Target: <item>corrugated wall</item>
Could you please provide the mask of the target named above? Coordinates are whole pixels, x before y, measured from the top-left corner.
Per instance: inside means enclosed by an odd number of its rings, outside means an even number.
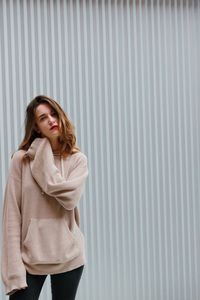
[[[1,161],[0,186],[1,202],[5,184],[10,155],[17,147],[22,137],[25,105],[36,95],[43,93],[58,99],[75,124],[79,143],[89,160],[90,174],[85,193],[80,205],[82,216],[82,228],[86,236],[88,262],[80,285],[77,300],[200,300],[200,279],[200,150],[199,123],[200,71],[200,2],[194,0],[166,1],[106,1],[0,0],[0,6],[0,153]],[[47,280],[40,300],[50,299],[50,284]],[[0,299],[5,299],[3,286]]]

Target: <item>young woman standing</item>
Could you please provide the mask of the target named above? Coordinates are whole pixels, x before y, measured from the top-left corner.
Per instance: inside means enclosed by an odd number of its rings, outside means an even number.
[[[73,130],[73,126],[60,106],[56,101],[46,96],[40,95],[33,99],[26,109],[25,132],[24,138],[18,149],[12,157],[4,198],[2,253],[2,277],[6,290],[6,294],[10,296],[9,300],[38,300],[44,281],[49,274],[51,277],[52,300],[74,300],[85,262],[84,243],[84,238],[79,226],[79,212],[77,206],[84,189],[85,181],[88,175],[87,158],[76,145],[76,138]]]

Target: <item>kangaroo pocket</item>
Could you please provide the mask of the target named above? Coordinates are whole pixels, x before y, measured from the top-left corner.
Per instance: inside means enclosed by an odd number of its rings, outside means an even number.
[[[84,241],[83,235],[77,225],[75,225],[73,232],[70,231],[66,222],[65,219],[31,219],[28,229],[26,237],[23,243],[23,248],[22,255],[24,262],[35,264],[52,264],[65,263],[75,258],[81,254]]]

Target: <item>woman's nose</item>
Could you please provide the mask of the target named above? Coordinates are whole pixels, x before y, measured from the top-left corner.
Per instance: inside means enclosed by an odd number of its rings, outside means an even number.
[[[55,118],[54,120],[53,116],[49,116],[49,118],[48,123],[51,124],[55,122]]]

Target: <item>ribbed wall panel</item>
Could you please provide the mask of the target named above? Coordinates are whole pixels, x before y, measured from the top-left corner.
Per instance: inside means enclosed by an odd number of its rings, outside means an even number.
[[[17,147],[23,136],[24,111],[29,101],[38,94],[46,94],[58,100],[75,124],[79,145],[88,157],[90,174],[86,188],[85,194],[80,203],[82,227],[87,241],[87,263],[78,293],[77,300],[200,300],[200,223],[199,219],[200,209],[200,139],[199,135],[200,91],[199,79],[200,75],[200,5],[198,0],[127,1],[55,0],[0,0],[0,138],[0,155],[1,159],[0,190],[2,202],[10,156]],[[41,294],[40,300],[51,299],[50,283],[48,279]],[[0,299],[5,299],[3,285]]]

